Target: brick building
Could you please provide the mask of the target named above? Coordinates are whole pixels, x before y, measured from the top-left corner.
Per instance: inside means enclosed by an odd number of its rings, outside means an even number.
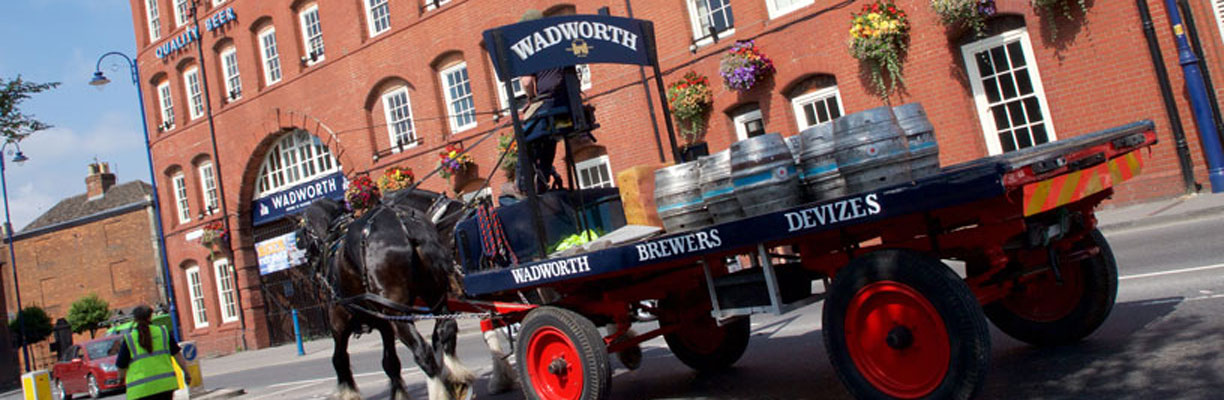
[[[834,117],[882,105],[847,48],[849,18],[865,1],[804,0],[530,1],[423,0],[277,1],[215,0],[199,2],[200,24],[191,21],[191,0],[131,0],[149,126],[157,126],[151,146],[164,190],[167,246],[185,333],[212,353],[285,341],[288,310],[301,307],[309,322],[322,320],[303,271],[292,267],[291,225],[281,217],[319,196],[339,196],[347,177],[396,165],[409,166],[422,176],[436,165],[438,150],[451,143],[470,146],[487,132],[506,132],[505,102],[480,34],[483,29],[516,22],[528,7],[547,14],[594,13],[605,6],[612,15],[654,20],[664,81],[673,82],[690,69],[712,78],[716,95],[706,140],[711,152],[725,149],[735,140],[761,132],[794,133]],[[1145,174],[1119,188],[1115,201],[1128,202],[1184,193],[1173,136],[1136,5],[1092,3],[1087,12],[1073,10],[1070,17],[1036,12],[1028,1],[998,1],[998,14],[988,20],[985,35],[942,25],[926,0],[900,0],[912,21],[904,90],[890,97],[892,104],[922,102],[934,124],[944,166],[1046,141],[1070,137],[1143,119],[1154,120],[1162,143],[1151,152]],[[659,162],[667,152],[660,105],[653,86],[635,66],[593,65],[581,69],[586,97],[597,109],[599,146],[585,149],[579,163],[581,186],[611,185],[609,175],[630,166]],[[1178,114],[1186,127],[1194,177],[1204,182],[1205,167],[1163,1],[1149,1],[1165,68],[1169,69]],[[734,41],[752,39],[774,61],[778,72],[746,93],[718,85],[718,59]],[[1210,74],[1221,75],[1220,12],[1204,2],[1191,2]],[[195,243],[203,226],[224,216],[235,233],[222,257]],[[496,153],[491,141],[471,152],[496,189],[505,178],[491,172]],[[207,114],[214,116],[217,154],[213,153]],[[424,188],[448,191],[447,182],[434,178]]]
[[[66,317],[71,304],[84,296],[95,294],[107,301],[112,310],[129,310],[138,305],[165,306],[166,302],[154,225],[150,184],[138,180],[116,185],[116,178],[105,163],[90,164],[90,173],[85,180],[87,192],[63,199],[13,236],[22,305],[26,307],[36,305],[44,309],[53,322]],[[55,356],[47,346],[54,338],[29,346],[34,369],[50,368]],[[17,311],[11,279],[11,264],[5,251],[3,269],[6,310],[11,319]],[[90,338],[87,332],[73,338],[77,342]]]

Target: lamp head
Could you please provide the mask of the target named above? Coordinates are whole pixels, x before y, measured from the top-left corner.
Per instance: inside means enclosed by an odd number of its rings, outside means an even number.
[[[21,151],[19,150],[15,152],[12,161],[20,166],[30,159]]]
[[[100,90],[105,85],[111,82],[101,71],[96,71],[93,76],[89,83],[90,85],[94,86]]]

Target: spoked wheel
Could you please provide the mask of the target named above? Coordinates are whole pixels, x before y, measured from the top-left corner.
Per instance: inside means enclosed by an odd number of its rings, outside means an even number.
[[[540,307],[530,312],[524,320],[521,335],[517,345],[517,366],[523,383],[522,388],[527,399],[556,400],[593,400],[606,399],[610,394],[611,377],[608,356],[602,338],[594,324],[588,319],[571,311],[554,307]]]
[[[1022,283],[1004,298],[985,307],[985,313],[999,329],[1014,338],[1035,345],[1058,345],[1076,342],[1094,332],[1104,321],[1111,311],[1116,298],[1117,284],[1117,266],[1112,252],[1104,236],[1095,229],[1071,250],[1079,251],[1097,247],[1100,251],[1092,257],[1073,263],[1063,263],[1060,267],[1061,283],[1051,271],[1045,272],[1038,279]]]
[[[837,274],[823,308],[823,325],[826,349],[839,377],[850,392],[860,399],[905,398],[969,399],[981,388],[988,368],[990,341],[987,325],[975,297],[961,279],[941,262],[918,253],[902,250],[882,250],[856,259]]]
[[[711,316],[707,315],[697,321],[684,324],[679,330],[663,335],[669,348],[678,359],[691,368],[700,371],[708,371],[726,369],[735,363],[744,353],[747,347],[750,335],[750,321],[748,317],[739,318],[719,327]]]

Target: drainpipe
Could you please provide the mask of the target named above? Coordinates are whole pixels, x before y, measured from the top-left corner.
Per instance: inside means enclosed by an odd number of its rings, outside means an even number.
[[[1167,71],[1163,62],[1163,58],[1155,32],[1150,12],[1145,0],[1135,0],[1142,22],[1142,26],[1147,42],[1166,112],[1175,141],[1175,146],[1184,186],[1184,192],[1188,194],[1195,193],[1197,185],[1194,180],[1192,163],[1182,124],[1177,109]]]
[[[1187,0],[1178,0],[1179,4],[1187,30],[1188,38],[1196,56],[1200,58],[1200,65],[1206,65],[1204,53],[1196,26],[1195,19],[1191,8]],[[1210,69],[1204,67],[1202,70],[1204,81],[1208,96],[1209,102],[1211,106],[1216,128],[1221,137],[1224,142],[1224,118],[1221,117],[1221,111]]]
[[[1204,84],[1202,72],[1198,65],[1199,59],[1190,48],[1176,0],[1166,0],[1167,11],[1178,48],[1179,60],[1183,70],[1185,82],[1195,120],[1198,126],[1200,142],[1208,165],[1208,176],[1211,187],[1212,193],[1219,193],[1224,192],[1224,152],[1221,148],[1221,141],[1216,128],[1210,104]]]

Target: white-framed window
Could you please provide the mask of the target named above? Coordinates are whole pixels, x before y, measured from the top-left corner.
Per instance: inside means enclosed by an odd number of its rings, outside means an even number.
[[[830,122],[844,114],[840,96],[837,85],[820,89],[795,97],[791,102],[796,117],[798,129],[801,131],[809,127]]]
[[[1050,119],[1049,109],[1027,30],[1021,28],[963,45],[961,49],[963,55],[989,154],[994,155],[1025,148],[1056,140],[1055,131]]]
[[[198,166],[198,170],[200,177],[201,190],[203,195],[203,204],[204,212],[210,215],[216,213],[220,207],[220,201],[218,188],[212,161],[205,161]]]
[[[216,280],[215,282],[218,292],[218,297],[221,313],[222,323],[236,322],[239,318],[237,299],[237,295],[234,283],[234,273],[233,268],[227,258],[219,258],[213,262]]]
[[[218,6],[226,2],[228,0],[212,0],[213,7]]]
[[[148,26],[150,37],[150,41],[158,41],[161,37],[161,32],[160,11],[158,3],[158,0],[146,0],[146,15],[148,22]]]
[[[412,118],[411,102],[407,88],[403,86],[399,86],[384,93],[381,98],[391,146],[396,151],[417,145],[414,122]]]
[[[198,68],[193,67],[184,71],[184,84],[187,95],[188,107],[190,119],[194,120],[204,115],[204,106]]]
[[[222,63],[222,68],[225,80],[226,96],[231,102],[240,99],[242,95],[242,88],[239,69],[237,59],[235,47],[229,47],[222,51],[220,56]]]
[[[592,86],[591,73],[590,64],[576,64],[575,67],[580,83],[580,90],[583,91],[589,90]]]
[[[436,9],[450,2],[452,0],[423,0],[425,3],[425,10],[428,11]]]
[[[734,34],[734,18],[729,0],[686,0],[688,7],[695,44],[699,46],[712,43],[715,34],[719,39]]]
[[[606,188],[615,187],[615,183],[610,165],[609,157],[606,155],[597,157],[579,162],[574,165],[578,175],[578,185],[580,189],[597,188]]]
[[[322,61],[324,57],[324,46],[317,4],[312,4],[299,14],[306,54],[304,58],[306,65],[312,65]]]
[[[172,186],[178,219],[180,223],[185,223],[190,222],[191,216],[189,205],[185,180],[185,176],[181,171],[172,176]]]
[[[768,10],[770,19],[776,18],[806,6],[814,3],[814,0],[765,0]]]
[[[765,133],[762,114],[759,108],[754,107],[739,113],[733,116],[733,124],[735,128],[737,140],[742,140],[761,135]]]
[[[499,107],[504,113],[509,111],[510,102],[506,95],[504,85],[504,80],[503,82],[494,70],[493,77],[496,83],[495,88],[495,92],[497,93],[499,102]],[[517,98],[521,96],[527,96],[526,92],[519,77],[516,77],[511,79],[511,84],[514,96]]]
[[[444,92],[450,124],[451,132],[459,132],[477,126],[473,96],[466,66],[464,62],[443,69],[440,73],[440,78],[443,85]]]
[[[162,123],[161,127],[163,131],[167,131],[173,129],[175,124],[173,100],[170,85],[168,81],[164,81],[158,85],[157,90],[159,98],[160,111]]]
[[[367,25],[370,37],[376,36],[390,29],[390,21],[388,0],[362,0],[366,7],[367,21]]]
[[[190,8],[191,4],[191,0],[174,0],[175,6],[176,28],[184,25],[188,23],[191,16],[191,12]]]
[[[280,81],[282,77],[279,55],[275,33],[275,29],[271,26],[261,31],[258,36],[261,47],[261,52],[264,68],[264,76],[266,85],[271,85]]]
[[[1220,32],[1222,40],[1224,37],[1224,0],[1212,0],[1212,6],[1216,20],[1217,26]]]
[[[340,166],[334,159],[331,152],[321,140],[305,131],[299,130],[284,136],[270,149],[261,167],[258,181],[258,197],[262,197],[306,181],[340,170]]]
[[[208,327],[208,321],[203,289],[198,266],[194,265],[185,270],[194,325],[196,329]]]

